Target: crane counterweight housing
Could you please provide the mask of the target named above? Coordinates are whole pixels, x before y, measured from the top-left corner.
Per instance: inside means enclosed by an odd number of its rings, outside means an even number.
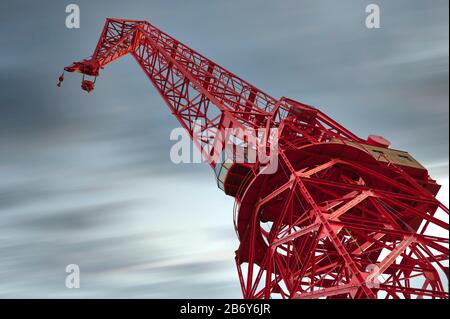
[[[316,108],[285,97],[277,100],[145,21],[108,18],[97,45],[91,57],[66,67],[65,71],[83,73],[82,89],[90,93],[102,68],[125,55],[132,55],[215,172],[218,185],[226,194],[235,197],[234,222],[240,244],[235,257],[243,298],[448,298],[448,240],[448,209],[435,198],[440,187],[424,167],[407,152],[391,148],[389,140],[372,134],[366,139],[360,138]],[[260,161],[247,162],[236,161],[236,150],[265,147],[242,138],[224,160],[218,160],[217,153],[224,147],[223,133],[230,129],[253,130],[277,129],[277,167],[271,174],[265,174]],[[200,133],[209,138],[198,138]]]

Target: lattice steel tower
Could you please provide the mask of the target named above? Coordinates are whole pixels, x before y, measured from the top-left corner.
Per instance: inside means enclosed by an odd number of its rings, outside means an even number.
[[[108,19],[92,56],[65,68],[69,72],[83,73],[82,89],[89,92],[94,89],[95,80],[87,80],[85,76],[97,77],[101,68],[128,53],[133,56],[215,172],[219,187],[227,194],[235,197],[234,221],[240,244],[236,254],[236,261],[243,297],[251,298],[448,298],[448,209],[434,198],[440,187],[428,174],[427,170],[407,152],[392,149],[387,139],[372,135],[367,139],[360,138],[315,108],[287,98],[275,99],[145,21]],[[267,175],[260,160],[237,161],[238,151],[260,148],[274,149],[268,130],[277,128],[277,169]],[[249,138],[231,138],[233,130],[252,131],[262,129],[267,133],[252,143]],[[231,142],[235,147],[225,148]],[[64,78],[62,74],[59,87]]]

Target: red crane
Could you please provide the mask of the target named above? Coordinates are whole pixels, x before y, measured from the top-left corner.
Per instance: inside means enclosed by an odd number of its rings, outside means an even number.
[[[65,68],[69,72],[83,73],[82,89],[90,93],[94,88],[95,80],[87,80],[85,76],[96,78],[103,67],[127,54],[132,55],[215,172],[218,185],[226,194],[235,197],[234,222],[240,243],[235,259],[244,298],[448,298],[448,239],[448,209],[435,198],[440,186],[429,175],[427,170],[408,153],[390,148],[390,143],[382,137],[370,135],[368,139],[360,138],[315,108],[287,98],[275,99],[147,22],[109,18],[105,25],[92,56]],[[275,151],[276,166],[268,173],[269,165],[259,157],[252,161],[248,157],[248,151]],[[250,138],[232,132],[253,132],[264,131],[262,136],[249,134]],[[268,133],[275,129],[275,136]],[[58,87],[64,79],[62,74]]]

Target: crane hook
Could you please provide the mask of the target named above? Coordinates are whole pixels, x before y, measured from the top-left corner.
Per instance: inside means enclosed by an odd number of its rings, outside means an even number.
[[[63,72],[58,79],[59,81],[57,84],[58,87],[61,87],[62,83],[64,80],[64,70]]]
[[[89,93],[94,90],[96,78],[96,76],[94,80],[95,81],[85,80],[85,76],[83,73],[83,76],[81,86],[82,90],[83,90]]]

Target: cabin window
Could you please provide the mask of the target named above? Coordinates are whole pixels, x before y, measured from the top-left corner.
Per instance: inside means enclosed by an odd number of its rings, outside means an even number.
[[[372,150],[374,157],[379,160],[384,154],[384,152],[377,150]]]
[[[411,158],[409,156],[405,155],[399,155],[397,156],[401,159],[400,160],[408,162],[412,162]]]

